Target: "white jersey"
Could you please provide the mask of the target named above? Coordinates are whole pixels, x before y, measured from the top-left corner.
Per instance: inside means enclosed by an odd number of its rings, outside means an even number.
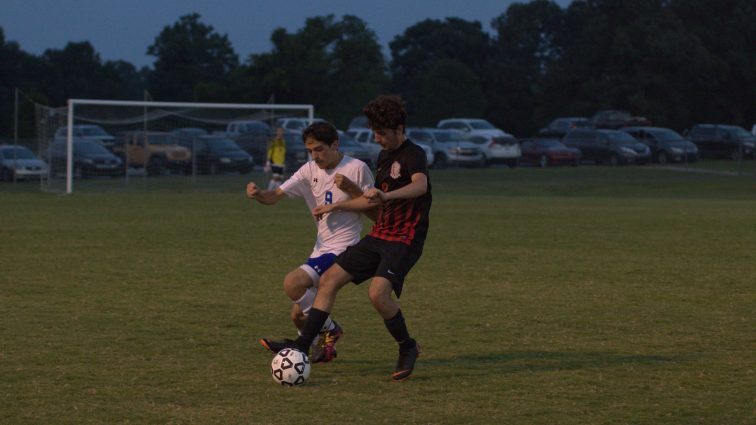
[[[369,168],[365,163],[359,160],[345,155],[336,167],[332,169],[320,169],[314,161],[310,161],[303,165],[296,173],[283,183],[280,187],[285,194],[290,197],[298,196],[304,198],[310,211],[318,205],[335,203],[352,199],[349,195],[334,186],[334,178],[335,174],[342,174],[356,184],[363,192],[374,186],[374,180]],[[347,247],[355,244],[360,240],[362,228],[362,221],[358,212],[337,211],[325,215],[322,220],[316,221],[317,229],[317,237],[311,258],[318,257],[327,253],[341,254]]]

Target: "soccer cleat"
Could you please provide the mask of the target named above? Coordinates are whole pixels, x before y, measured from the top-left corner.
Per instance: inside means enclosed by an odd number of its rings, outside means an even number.
[[[413,340],[414,344],[411,348],[404,350],[400,349],[399,356],[395,370],[392,376],[392,380],[396,382],[403,381],[410,377],[413,371],[415,362],[421,351],[421,347],[417,342]]]
[[[312,348],[311,363],[329,362],[337,357],[337,353],[335,347],[336,342],[338,341],[343,334],[343,330],[334,319],[332,329],[319,334],[319,340],[317,345]]]
[[[295,348],[301,351],[299,347],[295,341],[290,339],[286,339],[283,341],[275,341],[265,338],[261,338],[259,341],[261,345],[271,352],[276,353],[286,348]]]

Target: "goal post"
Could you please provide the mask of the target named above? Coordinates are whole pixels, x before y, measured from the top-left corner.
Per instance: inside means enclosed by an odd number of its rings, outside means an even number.
[[[121,174],[126,185],[131,175],[164,175],[159,167],[166,166],[165,174],[191,174],[193,178],[198,172],[214,174],[219,164],[204,164],[205,159],[195,149],[195,142],[184,143],[182,149],[191,152],[191,165],[188,160],[182,167],[177,167],[167,158],[162,158],[162,162],[147,160],[132,148],[137,144],[146,145],[148,136],[170,136],[172,141],[178,144],[175,134],[180,134],[182,130],[193,129],[204,138],[226,137],[250,153],[251,167],[247,167],[247,172],[260,161],[260,136],[253,147],[248,136],[233,123],[264,123],[268,129],[265,139],[270,139],[278,118],[293,117],[311,124],[314,119],[314,106],[310,104],[273,104],[173,102],[82,99],[68,99],[64,132],[59,119],[55,134],[38,135],[47,144],[49,155],[51,175],[48,181],[55,183],[55,166],[65,177],[65,194],[71,194],[74,190],[74,183],[80,178],[86,178],[75,161],[80,140],[82,127],[99,127],[109,142],[101,144],[120,159],[117,165],[120,171],[112,173],[114,178]],[[145,142],[121,140],[130,136],[126,133],[139,133]],[[65,155],[65,161],[56,160],[55,155]],[[49,124],[42,127],[51,129],[53,125]],[[158,158],[153,151],[153,158]],[[65,151],[63,145],[65,137]]]

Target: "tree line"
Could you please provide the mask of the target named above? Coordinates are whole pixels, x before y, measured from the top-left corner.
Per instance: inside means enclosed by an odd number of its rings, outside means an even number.
[[[697,122],[723,122],[748,126],[756,121],[756,3],[751,0],[574,0],[564,9],[550,0],[514,3],[490,20],[490,32],[479,22],[457,18],[427,19],[412,25],[390,42],[388,55],[384,54],[374,32],[359,16],[312,16],[294,33],[278,27],[271,35],[272,49],[241,60],[226,35],[219,33],[196,13],[180,17],[176,22],[163,28],[146,51],[155,58],[153,66],[139,69],[127,61],[103,61],[89,42],[71,42],[61,49],[49,49],[39,56],[24,52],[16,42],[7,40],[0,27],[0,138],[8,138],[13,132],[13,88],[21,89],[26,99],[52,106],[63,106],[68,98],[90,98],[142,100],[146,90],[155,101],[313,103],[317,113],[343,128],[368,100],[380,93],[400,93],[407,102],[411,125],[434,125],[441,118],[456,116],[481,117],[514,134],[526,137],[557,116],[589,116],[599,109],[625,109],[648,118],[656,124],[682,130]],[[33,137],[33,115],[28,101],[22,109],[21,136]]]

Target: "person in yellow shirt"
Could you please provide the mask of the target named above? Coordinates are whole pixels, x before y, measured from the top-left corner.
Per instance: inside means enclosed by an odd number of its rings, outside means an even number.
[[[266,164],[265,165],[265,172],[271,172],[271,178],[268,185],[268,190],[274,190],[280,186],[283,180],[285,160],[286,150],[286,142],[284,138],[284,131],[282,127],[278,127],[276,130],[275,136],[270,142],[268,147]]]

